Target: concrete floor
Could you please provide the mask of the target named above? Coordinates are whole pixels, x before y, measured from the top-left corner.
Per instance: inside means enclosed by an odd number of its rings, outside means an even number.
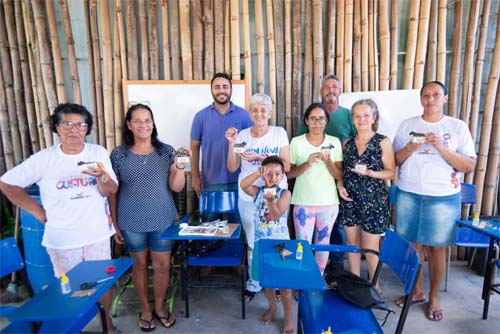
[[[272,323],[266,326],[260,324],[258,320],[260,315],[266,310],[267,302],[264,293],[260,293],[247,305],[246,320],[241,319],[241,308],[239,302],[239,289],[192,289],[190,293],[190,318],[184,318],[184,304],[178,292],[174,307],[174,312],[177,318],[176,324],[170,329],[163,328],[157,320],[155,333],[281,333],[283,315],[281,307]],[[500,333],[500,295],[491,295],[489,316],[487,320],[481,320],[483,303],[480,296],[483,278],[467,267],[465,261],[452,262],[449,284],[449,292],[441,292],[441,303],[445,318],[439,322],[433,322],[425,319],[425,311],[427,304],[412,305],[407,319],[404,332],[409,333],[472,333],[476,334],[485,333]],[[114,320],[123,333],[141,333],[137,327],[138,309],[138,304],[120,305],[117,311],[117,316]],[[398,283],[397,279],[386,266],[381,275],[381,286],[384,298],[390,302],[400,295],[402,288]],[[391,303],[397,314],[390,316],[383,330],[387,333],[393,333],[399,316],[399,309]],[[95,318],[87,327],[86,331],[100,331],[100,324]],[[0,319],[0,328],[4,327],[7,323],[5,319]],[[294,301],[294,315],[297,315],[297,303]],[[425,281],[427,288],[427,268],[424,269]]]

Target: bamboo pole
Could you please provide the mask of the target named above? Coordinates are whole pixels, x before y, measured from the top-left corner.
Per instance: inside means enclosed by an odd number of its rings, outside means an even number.
[[[245,67],[244,73],[245,87],[245,94],[248,99],[252,94],[252,75],[251,54],[250,31],[249,5],[248,0],[247,0],[242,0],[242,8],[243,30],[243,46],[244,50],[243,55]]]
[[[488,160],[489,146],[491,138],[491,129],[496,95],[498,87],[500,70],[500,15],[497,15],[495,42],[491,60],[491,64],[485,96],[481,129],[479,151],[475,171],[474,183],[476,187],[477,194],[483,194],[485,175]],[[483,200],[480,195],[476,204],[476,207],[482,210],[487,208],[487,204],[483,207]],[[493,144],[498,146],[498,141]]]
[[[459,89],[462,47],[462,31],[463,9],[463,2],[460,0],[455,1],[454,18],[454,22],[453,45],[451,66],[449,78],[448,116],[456,117],[458,110],[458,104],[457,100],[459,95]]]
[[[180,41],[180,37],[179,14],[179,1],[169,1],[171,7],[170,8],[171,13],[170,18],[170,53],[172,58],[171,65],[171,72],[173,80],[179,80],[182,78],[181,73],[181,68]]]
[[[285,107],[284,105],[285,123],[284,125],[289,137],[292,138],[292,111],[291,107],[292,99],[291,95],[292,87],[292,39],[291,22],[292,0],[285,0],[284,13],[284,30],[285,68],[284,72],[285,80]]]
[[[326,58],[325,59],[326,74],[330,74],[335,73],[335,54],[336,30],[335,32],[336,24],[336,0],[328,0],[327,9],[326,23],[328,28],[327,43],[327,49],[325,53]]]
[[[99,1],[100,8],[99,12],[101,25],[103,66],[102,70],[103,76],[103,91],[105,138],[106,147],[110,152],[115,146],[115,131],[113,111],[113,63],[112,44],[110,26],[109,3],[108,1]]]
[[[413,87],[416,88],[423,86],[424,77],[425,63],[427,48],[429,25],[430,8],[431,4],[431,0],[421,0],[421,4],[419,14],[419,29],[418,33],[416,54],[415,61],[415,70],[413,80]]]
[[[380,54],[380,79],[379,84],[380,90],[388,90],[390,81],[390,37],[389,10],[389,0],[381,0],[379,3],[379,32]]]
[[[86,42],[87,49],[88,53],[89,75],[89,86],[91,109],[92,114],[93,112],[93,117],[94,121],[92,130],[93,138],[93,143],[99,143],[99,134],[97,116],[97,100],[95,82],[95,80],[93,50],[92,36],[91,23],[90,4],[89,0],[84,0],[84,14],[85,20]]]
[[[180,30],[181,52],[182,58],[183,80],[193,80],[193,71],[192,50],[191,45],[190,12],[190,0],[179,0],[179,27],[184,27]]]
[[[224,17],[224,51],[225,49],[224,56],[224,68],[226,73],[231,74],[231,34],[230,19],[231,15],[230,14],[230,0],[226,0],[225,4]]]
[[[26,32],[22,9],[22,3],[19,1],[15,1],[14,6],[17,38],[19,51],[19,57],[21,68],[22,80],[25,100],[27,123],[32,152],[36,152],[40,150],[40,145],[34,101],[31,77],[26,38]]]
[[[31,3],[23,2],[23,17],[27,30],[28,50],[28,54],[32,76],[33,87],[35,94],[35,111],[37,118],[37,126],[39,130],[39,138],[41,149],[52,145],[53,137],[49,120],[50,112],[48,108],[41,69],[41,65],[38,59],[40,59],[34,24],[34,17]]]
[[[122,124],[124,117],[123,109],[122,86],[122,81],[121,58],[122,58],[120,46],[120,37],[118,17],[119,16],[117,12],[115,12],[114,19],[113,42],[113,60],[112,58],[113,66],[113,104],[114,110],[113,114],[114,118],[114,132],[115,142],[116,146],[121,145],[122,141]],[[116,1],[115,3],[115,10],[116,8]]]
[[[408,29],[407,43],[406,52],[404,72],[403,85],[403,89],[409,89],[413,88],[414,65],[415,63],[415,54],[417,46],[418,28],[419,14],[420,4],[420,0],[415,0],[410,2],[410,7]]]
[[[115,14],[117,17],[117,24],[119,37],[120,53],[120,58],[121,62],[120,66],[121,70],[121,80],[125,80],[128,79],[128,72],[126,54],[127,56],[126,40],[126,36],[123,27],[123,16],[122,5],[121,0],[115,0]],[[116,137],[121,139],[121,135]],[[168,36],[166,34],[162,36]]]
[[[203,45],[204,39],[202,17],[202,5],[200,0],[192,0],[191,3],[192,8],[191,10],[192,30],[193,28],[192,37],[192,53],[193,65],[192,69],[193,73],[193,80],[199,80],[203,79]]]
[[[361,0],[354,0],[353,38],[353,50],[352,73],[352,82],[353,92],[357,92],[361,91]]]
[[[368,13],[368,0],[361,0],[361,91],[369,91],[369,69],[368,64],[369,56],[369,52]]]
[[[158,34],[158,22],[157,17],[158,9],[157,0],[154,1],[149,1],[148,11],[149,27],[149,34],[148,38],[149,42],[149,60],[150,68],[149,66],[150,73],[149,78],[152,80],[159,80],[159,57]]]
[[[500,160],[500,86],[498,86],[496,96],[493,118],[489,152],[484,185],[482,213],[486,215],[491,215],[494,213],[495,205],[495,199],[498,194]]]
[[[274,34],[273,11],[273,3],[270,1],[266,1],[266,11],[268,39],[269,75],[269,94],[272,100],[273,104],[273,108],[274,114],[270,122],[274,125],[278,124],[276,115],[277,111],[277,103],[276,80],[276,58],[275,43]]]
[[[133,80],[139,80],[138,51],[138,44],[136,8],[136,0],[127,0],[126,5],[126,22],[127,44],[127,61],[128,79]]]
[[[263,21],[262,0],[254,0],[255,25],[256,65],[256,93],[264,93],[265,87],[265,44],[264,25]]]
[[[15,103],[15,110],[19,126],[19,131],[21,143],[22,155],[23,159],[27,159],[32,153],[30,137],[27,121],[24,94],[21,66],[19,54],[18,43],[14,13],[14,5],[12,0],[5,0],[4,5],[5,21],[7,33],[8,44],[10,51],[11,64],[12,68],[13,88]]]
[[[2,175],[7,171],[3,148],[2,138],[0,135],[0,174]]]
[[[204,0],[203,3],[203,15],[205,48],[204,49],[204,79],[210,80],[215,74],[214,69],[214,24],[212,6],[212,0]]]
[[[240,71],[241,71],[240,58],[240,21],[239,16],[240,12],[239,7],[239,0],[230,0],[230,14],[231,44],[231,69],[232,79],[240,80],[241,76]]]
[[[94,69],[93,67],[96,99],[97,115],[95,118],[97,125],[99,144],[105,146],[106,139],[105,130],[105,121],[103,99],[102,81],[101,64],[101,59],[98,23],[97,14],[97,0],[90,0],[90,25],[92,41],[93,58]]]
[[[53,65],[50,53],[48,39],[47,41],[45,18],[45,14],[40,0],[33,0],[32,3],[37,36],[39,53],[40,53],[40,61],[44,79],[43,81],[49,110],[54,110],[57,105],[56,91],[54,85],[54,76],[52,71]]]
[[[391,0],[391,20],[390,27],[391,31],[390,44],[391,51],[390,52],[390,90],[397,90],[398,74],[398,59],[399,47],[398,43],[399,41],[398,14],[398,0]]]
[[[425,65],[426,71],[425,76],[427,81],[432,81],[436,80],[436,73],[437,51],[437,33],[438,17],[438,13],[439,7],[438,0],[431,0],[431,6],[429,24],[428,42],[427,46],[426,67]]]
[[[352,92],[352,59],[353,27],[353,0],[345,0],[344,15],[344,65],[343,86],[345,92]],[[313,31],[313,36],[316,29],[314,26]],[[317,94],[315,90],[313,94]]]
[[[5,85],[3,77],[3,71],[0,70],[0,130],[0,135],[2,139],[3,155],[5,159],[6,168],[9,169],[13,168],[16,164],[16,159],[14,155],[13,144],[10,124],[9,117],[9,113],[7,103],[7,99],[5,89]],[[2,29],[3,23],[0,22],[0,35]]]
[[[146,0],[138,0],[139,10],[139,31],[141,43],[140,48],[140,55],[142,78],[144,80],[149,80],[150,76],[149,51],[149,41],[147,27],[146,2]]]
[[[75,47],[71,25],[70,15],[67,0],[59,0],[59,5],[61,13],[63,25],[65,33],[67,50],[68,50],[68,61],[70,68],[70,78],[72,85],[73,95],[73,99],[74,103],[80,104],[82,103],[81,94],[79,74],[78,71]]]
[[[171,76],[170,63],[171,65],[170,56],[170,52],[169,29],[168,5],[167,0],[161,0],[161,7],[162,29],[162,36],[163,38],[162,43],[162,47],[164,63],[164,80],[170,80]]]
[[[437,75],[436,73],[437,80],[444,83],[446,76],[446,34],[447,0],[439,0],[438,21],[437,46]]]
[[[306,1],[304,5],[305,6],[304,27],[305,31],[304,36],[304,41],[305,45],[304,52],[303,79],[303,107],[304,109],[311,104],[313,95],[312,88],[313,69],[312,60],[313,56],[312,47],[313,42],[312,39],[312,10],[310,1]],[[343,73],[343,57],[339,58],[337,53],[337,70],[339,70],[339,59],[342,59],[342,71],[341,76]],[[343,51],[343,37],[342,39],[342,53]],[[339,41],[338,34],[337,36],[337,42]]]
[[[336,35],[336,65],[335,69],[337,75],[343,84],[343,87],[345,91],[345,83],[343,79],[344,73],[344,25],[344,13],[345,13],[344,9],[345,1],[343,0],[337,0],[336,23],[336,28],[337,26]],[[311,100],[304,98],[304,105],[305,107],[310,104],[305,104]],[[306,30],[306,50],[307,52],[307,27]],[[306,75],[304,72],[304,79],[306,79]],[[307,3],[306,5],[306,15],[307,13]],[[307,15],[305,21],[308,21]],[[304,86],[304,92],[306,87]],[[305,73],[305,67],[304,70]]]
[[[224,4],[225,0],[214,0],[214,9],[213,13],[214,21],[214,58],[215,72],[218,73],[223,72],[225,68],[224,61],[224,54],[225,56],[224,47],[224,39],[225,13]]]
[[[374,90],[378,90],[378,64],[376,36],[377,36],[376,27],[376,8],[377,4],[374,0],[370,0],[369,3],[368,23],[369,27],[369,58],[368,62],[369,70],[369,89],[373,91]]]
[[[292,97],[291,104],[292,126],[292,133],[295,134],[301,119],[301,95],[300,93],[302,89],[302,13],[302,1],[294,1],[292,5],[292,19],[293,59],[292,82]]]
[[[470,118],[469,127],[474,144],[476,142],[478,125],[479,111],[481,96],[482,81],[483,75],[483,70],[485,62],[485,53],[488,30],[488,24],[490,12],[490,0],[484,0],[481,17],[479,39],[478,43],[474,77],[474,86],[472,98],[471,114]],[[472,179],[473,173],[470,173],[465,176],[468,183],[472,183]]]
[[[285,94],[284,69],[284,39],[283,28],[284,24],[283,19],[283,2],[279,0],[273,2],[272,11],[273,9],[274,38],[275,42],[276,66],[276,103],[275,116],[277,125],[284,127],[286,123],[285,114],[285,100],[284,102]],[[321,64],[323,61],[323,51],[322,53],[323,46],[321,45]],[[321,67],[321,73],[323,70]]]
[[[469,120],[471,108],[472,91],[473,89],[474,54],[476,42],[476,37],[478,25],[480,9],[480,1],[474,1],[470,3],[470,8],[468,24],[466,37],[463,72],[460,115],[460,119],[469,124]]]
[[[65,103],[67,100],[65,92],[64,79],[62,60],[58,36],[54,5],[53,1],[45,1],[47,17],[47,20],[49,28],[52,56],[54,63],[54,69],[56,85],[56,90],[58,103]]]

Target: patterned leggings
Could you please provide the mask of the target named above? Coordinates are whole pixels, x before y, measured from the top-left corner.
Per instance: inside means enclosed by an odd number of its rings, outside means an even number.
[[[311,243],[314,231],[314,239],[313,243],[320,244],[329,244],[330,236],[333,227],[339,210],[339,205],[323,206],[308,206],[294,205],[293,214],[293,218],[295,227],[296,239],[299,240],[306,240]],[[329,253],[327,252],[315,252],[315,258],[321,273],[323,273],[328,261]]]

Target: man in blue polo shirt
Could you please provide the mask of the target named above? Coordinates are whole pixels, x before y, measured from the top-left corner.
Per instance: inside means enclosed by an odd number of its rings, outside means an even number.
[[[190,147],[192,152],[191,158],[192,178],[192,187],[199,197],[201,191],[238,191],[238,179],[239,169],[231,174],[227,169],[227,162],[228,142],[225,137],[226,130],[231,127],[236,128],[240,131],[253,125],[251,120],[245,109],[231,103],[232,85],[230,77],[224,73],[216,73],[211,81],[211,91],[214,102],[196,114],[192,122]],[[200,152],[200,147],[203,153],[201,171],[201,177],[199,168]],[[239,222],[239,215],[236,214],[231,220]]]

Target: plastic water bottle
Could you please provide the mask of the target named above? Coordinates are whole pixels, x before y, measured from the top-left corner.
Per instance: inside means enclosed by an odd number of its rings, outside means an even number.
[[[71,292],[71,285],[69,279],[65,273],[62,273],[61,280],[61,290],[63,294],[67,294]]]
[[[297,246],[296,255],[296,259],[298,260],[302,260],[303,256],[303,247],[301,243],[299,242]]]
[[[475,212],[473,217],[472,224],[474,226],[479,226],[480,222],[479,216],[479,212]]]

